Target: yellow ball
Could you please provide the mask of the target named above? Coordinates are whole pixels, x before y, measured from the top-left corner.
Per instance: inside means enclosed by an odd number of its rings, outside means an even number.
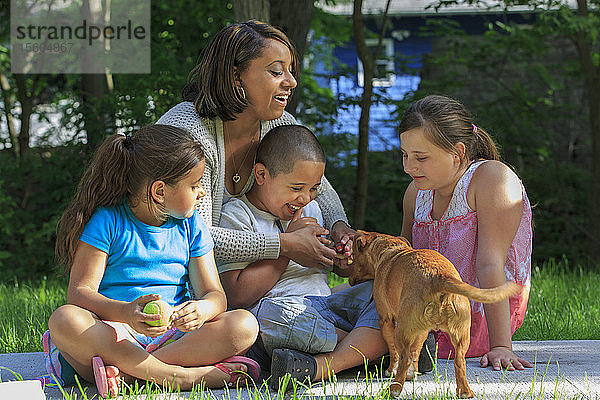
[[[151,326],[166,326],[169,324],[172,313],[173,312],[171,306],[163,300],[156,300],[147,303],[144,307],[143,312],[147,314],[160,314],[161,316],[160,320],[150,321],[146,321],[147,324]]]

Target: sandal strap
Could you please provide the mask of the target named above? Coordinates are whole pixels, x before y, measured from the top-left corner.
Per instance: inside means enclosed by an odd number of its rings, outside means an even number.
[[[220,362],[223,363],[241,363],[247,366],[247,370],[246,375],[255,380],[259,379],[261,371],[259,364],[254,360],[250,358],[243,356],[232,356]]]
[[[233,370],[232,370],[229,368],[220,363],[218,363],[213,365],[214,367],[231,376],[233,374]]]
[[[241,375],[241,374],[235,372],[221,363],[219,363],[212,365],[216,368],[229,375],[229,381],[225,383],[230,387],[234,385],[240,379]]]

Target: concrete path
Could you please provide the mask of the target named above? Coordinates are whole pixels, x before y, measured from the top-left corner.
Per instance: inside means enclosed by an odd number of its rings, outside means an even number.
[[[523,341],[514,343],[515,350],[519,355],[535,364],[535,368],[517,372],[501,372],[479,368],[479,358],[467,359],[467,379],[477,398],[497,400],[524,399],[538,400],[549,399],[600,399],[600,341]],[[369,376],[366,380],[364,367],[346,371],[339,375],[334,383],[316,384],[304,392],[303,398],[326,397],[333,400],[337,395],[358,396],[378,399],[377,393],[388,388],[389,380],[376,377],[378,368],[370,367],[368,371]],[[445,360],[438,360],[436,371],[419,376],[415,381],[406,383],[402,394],[402,398],[450,398],[454,396],[455,387],[453,364]],[[0,354],[0,370],[2,382],[16,379],[9,370],[19,374],[27,380],[43,374],[43,353],[26,353],[24,354]],[[209,393],[213,398],[221,400],[250,400],[258,398],[256,393],[240,392],[221,390],[213,390]],[[187,393],[178,395],[152,397],[171,400],[180,399],[207,399],[207,394],[202,395]],[[56,388],[45,388],[46,399],[62,399],[64,395]],[[258,389],[261,398],[272,399],[278,397],[276,393],[267,391],[266,385]],[[86,393],[88,400],[98,393],[92,384],[87,386]],[[66,388],[76,394],[78,399],[84,398],[77,388]],[[18,400],[29,400],[29,397],[15,395]],[[0,384],[0,398],[4,400],[2,386],[7,384]],[[136,396],[144,400],[146,396]]]

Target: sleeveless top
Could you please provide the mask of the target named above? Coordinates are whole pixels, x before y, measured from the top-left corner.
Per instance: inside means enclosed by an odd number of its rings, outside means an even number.
[[[463,281],[475,287],[479,287],[476,266],[477,244],[477,213],[468,206],[467,193],[473,174],[484,161],[479,161],[472,164],[462,176],[456,186],[447,209],[439,220],[433,220],[431,216],[434,194],[434,190],[421,190],[417,191],[412,234],[413,248],[418,249],[430,249],[438,251],[451,261],[459,273]],[[511,335],[521,326],[525,316],[531,281],[532,225],[532,213],[530,203],[523,186],[523,210],[520,225],[509,249],[504,267],[506,279],[522,286],[520,294],[509,298]],[[470,344],[466,357],[482,356],[489,351],[489,337],[483,304],[471,300],[471,317]],[[437,334],[438,344],[438,358],[453,358],[455,352],[447,333],[443,332]]]

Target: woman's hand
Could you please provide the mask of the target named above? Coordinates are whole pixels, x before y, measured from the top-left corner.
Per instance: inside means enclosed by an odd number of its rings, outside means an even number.
[[[308,225],[292,232],[288,232],[280,234],[280,254],[293,260],[299,264],[306,267],[314,267],[327,269],[331,269],[336,252],[332,249],[326,246],[331,241],[321,236],[329,234],[327,230],[319,226]]]
[[[337,221],[332,228],[331,236],[334,242],[335,249],[337,253],[343,256],[343,258],[336,258],[336,266],[343,270],[348,268],[349,260],[352,260],[352,249],[353,239],[356,233],[356,231],[350,227],[343,221]]]
[[[146,324],[149,322],[160,320],[160,314],[145,314],[143,311],[144,307],[148,302],[160,299],[160,295],[154,294],[140,296],[140,297],[129,303],[125,303],[124,310],[124,320],[137,332],[150,337],[156,337],[165,333],[169,328],[169,326],[153,326]]]
[[[483,369],[490,365],[495,370],[507,369],[508,371],[523,370],[526,368],[531,368],[533,365],[529,362],[517,356],[510,348],[503,346],[497,346],[492,348],[489,352],[482,356],[480,360],[480,365]]]
[[[172,317],[172,326],[183,332],[188,332],[201,328],[206,321],[206,313],[204,309],[202,300],[190,300],[175,307]]]

